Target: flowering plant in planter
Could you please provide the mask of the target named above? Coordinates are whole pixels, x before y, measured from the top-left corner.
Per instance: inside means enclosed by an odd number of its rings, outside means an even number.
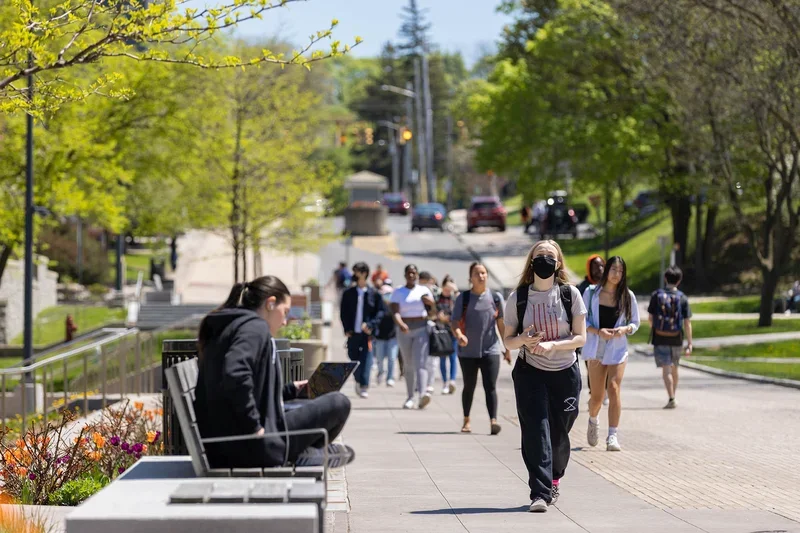
[[[2,492],[13,500],[25,504],[46,504],[49,493],[56,491],[66,482],[89,473],[92,468],[92,464],[84,460],[85,447],[84,443],[88,428],[84,427],[78,429],[78,436],[69,440],[70,430],[77,415],[66,410],[57,422],[48,422],[38,426],[32,425],[19,439],[5,439],[9,428],[3,428],[0,432],[0,478],[3,484]]]
[[[158,427],[162,413],[161,408],[145,410],[142,403],[125,401],[121,406],[105,410],[98,421],[88,424],[76,424],[77,414],[65,410],[58,421],[38,425],[32,424],[19,439],[7,439],[8,427],[0,431],[0,477],[2,494],[13,501],[25,504],[45,504],[50,503],[74,505],[90,496],[126,470],[144,455],[157,455],[163,452],[163,444]]]

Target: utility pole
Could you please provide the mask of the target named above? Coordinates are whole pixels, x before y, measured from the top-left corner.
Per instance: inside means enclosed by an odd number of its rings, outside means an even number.
[[[399,164],[400,164],[398,151],[397,136],[397,131],[393,128],[389,126],[388,131],[390,138],[390,148],[389,148],[392,160],[391,187],[392,192],[395,193],[399,192]],[[387,122],[391,123],[391,119]]]
[[[429,202],[437,202],[438,187],[434,167],[433,116],[432,102],[430,90],[429,69],[429,64],[427,54],[422,56],[422,67],[425,115],[425,131],[427,150],[426,156],[427,168],[426,170],[428,182]]]
[[[412,172],[412,143],[407,142],[404,146],[404,190],[408,189],[410,188]],[[419,135],[414,129],[413,112],[413,103],[411,97],[406,97],[406,119],[413,136]],[[413,84],[409,80],[406,84],[406,89],[409,93],[413,91]],[[411,197],[409,189],[409,198]]]
[[[604,233],[605,253],[605,257],[606,261],[610,258],[610,223],[611,187],[610,183],[606,183],[605,192],[605,228]]]
[[[416,58],[414,62],[415,107],[416,113],[416,124],[418,129],[415,133],[417,141],[419,183],[419,200],[423,203],[428,202],[428,183],[427,168],[425,163],[427,150],[425,140],[424,125],[422,110],[422,85],[420,59]]]
[[[446,160],[447,176],[449,183],[446,202],[448,211],[452,210],[452,192],[454,183],[453,168],[452,138],[453,132],[453,124],[452,115],[447,115],[447,126],[446,145],[447,149],[446,156]]]

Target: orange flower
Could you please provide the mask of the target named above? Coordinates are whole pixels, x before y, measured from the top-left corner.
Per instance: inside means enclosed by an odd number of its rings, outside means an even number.
[[[4,452],[4,460],[7,464],[11,466],[15,466],[16,464],[16,460],[13,453],[9,450],[8,450]]]
[[[148,449],[148,445],[147,444],[143,444],[142,447],[142,453],[145,454],[146,454]]]
[[[142,402],[134,402],[134,408],[139,411],[142,411],[144,408],[144,403]]]
[[[156,410],[156,414],[159,416],[163,416],[163,409],[161,408],[157,408]]]
[[[86,457],[93,461],[97,462],[98,461],[102,458],[102,453],[99,451],[87,451],[86,453]]]
[[[106,441],[104,437],[99,433],[95,432],[92,437],[93,441],[97,448],[103,448],[104,445]]]
[[[27,468],[23,467],[19,467],[17,470],[17,474],[20,476],[26,476],[28,471]]]
[[[17,439],[19,440],[16,440],[15,444],[17,448],[24,448],[26,445],[25,441],[21,439]]]
[[[154,443],[156,439],[156,432],[154,431],[149,431],[148,430],[146,439],[148,443]]]

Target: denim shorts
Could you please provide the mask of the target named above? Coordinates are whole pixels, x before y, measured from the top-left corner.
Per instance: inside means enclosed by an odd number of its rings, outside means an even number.
[[[684,350],[682,346],[654,345],[654,351],[655,361],[658,368],[667,366],[678,365]]]

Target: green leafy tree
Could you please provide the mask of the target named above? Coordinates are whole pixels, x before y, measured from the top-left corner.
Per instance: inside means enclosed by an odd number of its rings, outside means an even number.
[[[81,100],[96,92],[124,98],[130,94],[130,88],[117,84],[120,75],[113,71],[103,71],[90,80],[70,75],[75,67],[117,57],[168,63],[183,63],[205,68],[229,68],[265,63],[280,65],[299,64],[305,65],[350,50],[338,41],[332,41],[329,51],[312,50],[319,41],[332,38],[332,29],[339,22],[334,20],[329,28],[314,33],[305,47],[288,53],[262,48],[243,58],[230,55],[204,55],[199,45],[242,22],[262,18],[264,14],[299,0],[238,0],[201,8],[194,8],[189,0],[177,0],[169,2],[148,2],[144,0],[109,0],[102,2],[91,0],[13,0],[0,6],[0,112],[22,110],[39,114],[46,109],[54,109],[67,101]],[[28,75],[35,76],[36,98],[29,102],[24,81]]]

